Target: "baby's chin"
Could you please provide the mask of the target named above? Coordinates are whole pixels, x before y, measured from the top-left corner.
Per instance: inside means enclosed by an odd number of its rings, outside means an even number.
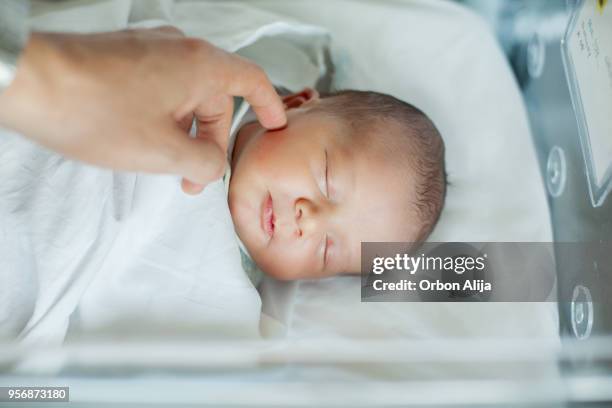
[[[322,275],[319,271],[315,271],[302,265],[283,262],[284,263],[274,262],[278,257],[268,254],[267,258],[273,260],[270,262],[266,262],[257,256],[252,259],[258,267],[267,275],[282,281],[289,281],[301,279],[307,280],[310,279],[317,279],[326,278],[332,276],[331,274]]]
[[[301,278],[295,274],[291,269],[292,268],[285,265],[274,265],[266,267],[261,265],[254,259],[255,264],[267,275],[272,277],[278,280],[285,281],[295,280]]]
[[[251,259],[263,273],[276,279],[285,281],[297,279],[299,273],[295,273],[301,270],[300,266],[290,263],[288,264],[287,260],[281,261],[279,255],[274,253],[275,251],[265,247],[259,246],[252,247],[247,240],[240,239],[248,252],[248,254]]]

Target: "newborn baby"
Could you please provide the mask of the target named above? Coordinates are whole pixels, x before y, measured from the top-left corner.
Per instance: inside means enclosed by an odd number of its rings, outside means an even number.
[[[360,271],[360,241],[421,241],[432,231],[443,204],[445,185],[442,139],[429,119],[419,110],[394,98],[370,92],[345,91],[322,98],[310,89],[284,97],[289,123],[284,129],[269,132],[249,117],[230,142],[231,175],[225,179],[229,191],[227,198],[221,182],[211,183],[201,195],[187,196],[181,191],[177,176],[119,173],[69,160],[14,135],[0,136],[0,173],[5,177],[0,189],[0,223],[5,231],[0,236],[0,338],[18,336],[25,341],[62,342],[67,331],[76,335],[117,329],[139,333],[179,326],[214,328],[213,333],[236,333],[245,337],[259,334],[261,300],[253,284],[258,282],[248,255],[264,272],[281,279],[313,278]],[[235,231],[241,240],[242,252],[236,246]]]
[[[420,110],[391,96],[372,92],[344,91],[320,97],[312,88],[284,97],[288,120],[287,127],[269,132],[256,121],[242,125],[230,147],[231,173],[228,198],[230,210],[237,234],[248,254],[261,270],[279,279],[319,278],[342,273],[360,273],[360,242],[385,241],[421,242],[428,236],[437,222],[443,205],[446,188],[444,164],[444,144],[433,123]]]

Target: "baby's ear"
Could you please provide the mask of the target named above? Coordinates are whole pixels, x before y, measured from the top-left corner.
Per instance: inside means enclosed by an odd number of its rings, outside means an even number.
[[[319,94],[316,90],[309,88],[304,88],[302,91],[288,95],[282,98],[286,110],[300,107],[309,102],[319,100]]]

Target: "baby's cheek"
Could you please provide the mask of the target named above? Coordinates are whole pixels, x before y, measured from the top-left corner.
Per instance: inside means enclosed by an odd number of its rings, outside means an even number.
[[[291,168],[287,166],[286,159],[279,151],[263,151],[259,152],[254,163],[253,173],[256,173],[256,178],[262,182],[265,187],[273,191],[273,194],[279,194],[280,191],[284,191],[285,186],[288,181],[294,180]]]
[[[279,245],[271,247],[264,247],[257,253],[253,253],[254,259],[256,263],[263,272],[277,279],[284,280],[288,280],[293,279],[292,274],[293,269],[292,264],[291,257],[286,254]]]
[[[255,152],[255,160],[257,164],[263,167],[277,161],[282,155],[280,152],[281,149],[275,137],[265,134],[261,136]]]
[[[312,253],[305,248],[300,249],[299,246],[295,246],[289,245],[284,247],[280,245],[275,248],[275,253],[269,253],[270,257],[268,265],[270,272],[263,268],[263,270],[278,279],[287,280],[291,280],[307,278],[311,278],[317,276],[319,265],[317,259],[313,258]]]

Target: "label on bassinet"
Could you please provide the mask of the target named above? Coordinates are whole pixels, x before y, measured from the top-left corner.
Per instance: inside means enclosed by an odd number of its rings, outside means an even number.
[[[605,0],[585,0],[579,4],[573,14],[563,41],[563,56],[574,108],[576,112],[588,175],[592,201],[595,206],[601,205],[612,184],[612,10]]]

